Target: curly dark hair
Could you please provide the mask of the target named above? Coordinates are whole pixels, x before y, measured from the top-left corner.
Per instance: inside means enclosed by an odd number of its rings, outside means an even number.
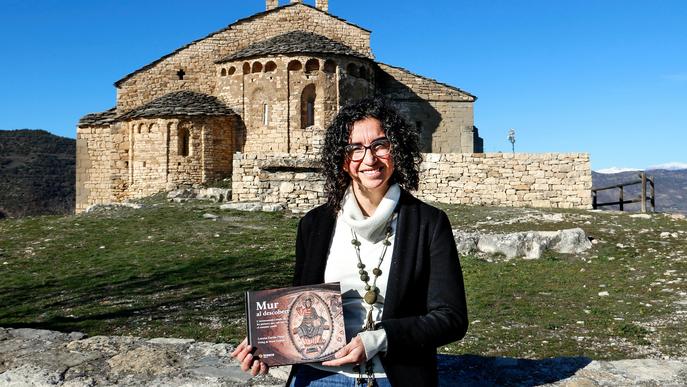
[[[421,161],[419,142],[419,135],[416,128],[408,124],[404,118],[380,96],[361,100],[355,103],[342,108],[326,131],[324,145],[321,152],[321,158],[325,180],[325,192],[327,196],[327,202],[336,214],[340,209],[344,194],[351,181],[349,174],[342,169],[346,158],[345,148],[349,143],[349,136],[354,123],[367,118],[374,118],[380,121],[385,134],[391,143],[391,155],[394,167],[390,182],[392,184],[397,183],[406,190],[417,190],[419,181],[419,165]]]

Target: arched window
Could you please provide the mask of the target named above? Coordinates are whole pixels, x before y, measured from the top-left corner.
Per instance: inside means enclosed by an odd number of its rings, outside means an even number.
[[[296,60],[294,60],[288,63],[287,69],[290,71],[297,71],[302,69],[302,65],[300,61]]]
[[[264,72],[272,72],[276,70],[277,66],[275,62],[273,61],[268,61],[265,65]]]
[[[307,127],[311,126],[315,124],[315,110],[316,90],[314,84],[308,84],[303,90],[301,97],[301,128],[305,129]]]
[[[358,67],[353,63],[349,63],[346,68],[346,72],[347,72],[349,76],[357,77],[359,76]]]
[[[323,69],[325,73],[335,73],[336,71],[336,62],[330,59],[329,59],[325,61]]]
[[[253,63],[252,68],[252,72],[255,73],[261,72],[263,67],[261,63],[256,61],[256,62]]]
[[[247,62],[246,61],[243,65],[243,73],[246,74],[250,73],[250,64]]]
[[[186,128],[179,128],[178,133],[178,154],[185,157],[190,155],[190,131]]]
[[[232,75],[236,72],[236,68],[233,66],[231,66],[228,71],[228,75]]]
[[[319,60],[313,58],[308,60],[305,65],[305,69],[306,73],[312,73],[318,71],[320,67],[319,62]]]
[[[362,66],[359,69],[359,76],[360,78],[365,80],[369,80],[368,72],[366,67]]]

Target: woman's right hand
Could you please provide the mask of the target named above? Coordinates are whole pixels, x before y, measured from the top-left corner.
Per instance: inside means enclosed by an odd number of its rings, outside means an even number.
[[[252,353],[253,348],[248,343],[246,337],[236,348],[230,355],[238,360],[241,365],[241,369],[245,372],[250,372],[254,376],[261,374],[267,374],[269,370],[269,366],[259,359],[255,357]]]

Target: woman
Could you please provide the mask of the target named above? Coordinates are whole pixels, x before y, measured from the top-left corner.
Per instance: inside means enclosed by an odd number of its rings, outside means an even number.
[[[291,386],[362,385],[424,386],[437,384],[436,347],[463,338],[468,325],[462,274],[449,220],[444,212],[420,201],[407,192],[418,187],[420,155],[417,132],[380,99],[367,99],[342,109],[327,131],[322,155],[327,203],[308,212],[300,221],[297,235],[294,286],[340,281],[343,298],[346,332],[350,342],[337,353],[334,360],[316,364],[294,366],[290,378]],[[245,341],[232,353],[242,364],[242,368],[255,374],[267,372],[267,366],[253,358]]]

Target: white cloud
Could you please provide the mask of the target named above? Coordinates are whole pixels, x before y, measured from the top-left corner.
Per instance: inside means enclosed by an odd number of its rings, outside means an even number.
[[[607,168],[594,171],[603,174],[611,174],[624,172],[633,171],[640,171],[640,169],[636,168],[615,167],[609,167],[611,168]]]
[[[669,163],[657,164],[659,165],[654,165],[647,167],[647,170],[654,170],[658,169],[671,170],[678,170],[687,169],[687,163],[681,162],[667,162]]]

